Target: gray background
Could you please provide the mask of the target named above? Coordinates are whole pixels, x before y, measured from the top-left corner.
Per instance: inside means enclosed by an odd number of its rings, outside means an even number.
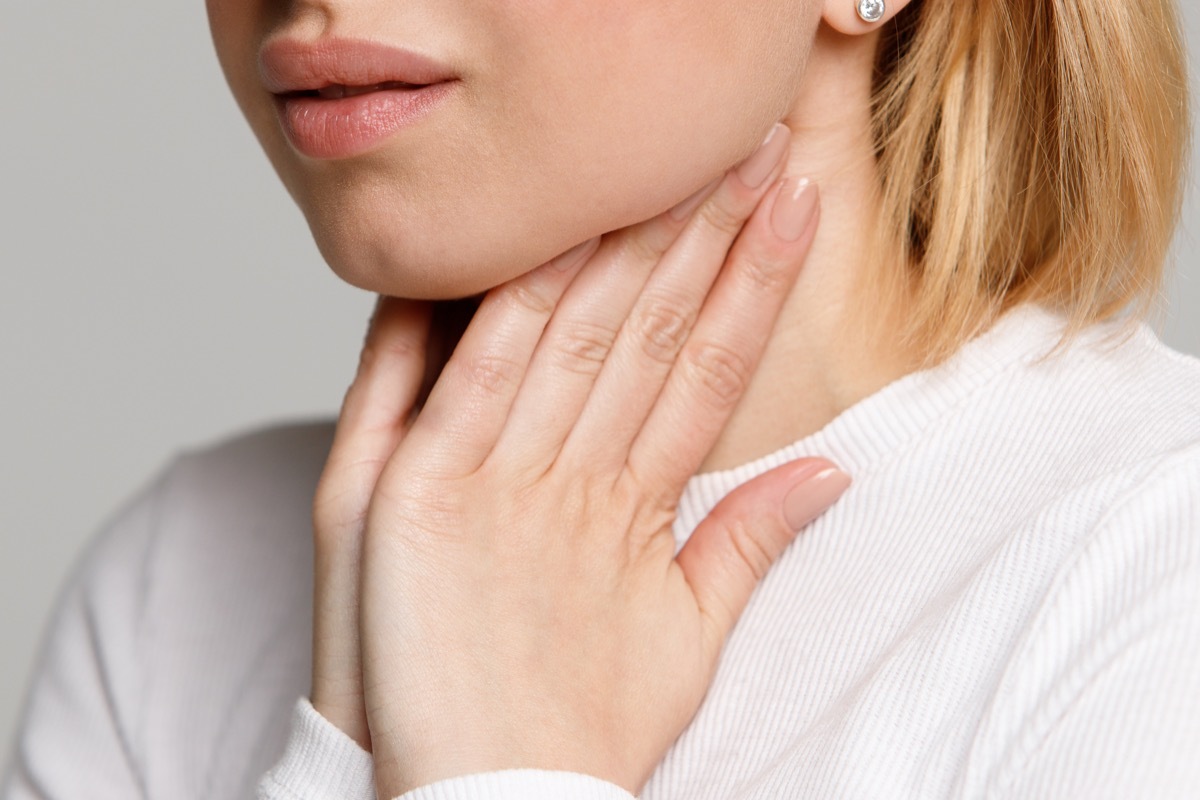
[[[202,3],[125,2],[100,4],[42,0],[7,4],[0,32],[0,74],[5,75],[3,123],[0,127],[0,408],[0,764],[4,763],[40,634],[58,587],[83,544],[102,521],[174,452],[266,421],[334,414],[354,367],[372,296],[341,284],[322,263],[301,217],[279,184],[224,86],[209,40]],[[1200,260],[1193,239],[1200,226],[1200,197],[1192,191],[1177,248],[1179,271],[1173,282],[1163,338],[1178,349],[1200,355]],[[1185,4],[1192,47],[1200,53],[1200,4]]]

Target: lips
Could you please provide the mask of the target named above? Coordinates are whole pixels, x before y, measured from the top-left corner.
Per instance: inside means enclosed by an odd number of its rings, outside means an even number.
[[[259,72],[266,89],[276,95],[313,95],[326,90],[336,97],[373,91],[388,84],[396,84],[403,88],[426,86],[451,80],[456,77],[450,68],[424,55],[372,41],[340,38],[330,38],[309,42],[286,38],[276,38],[265,43],[259,53]]]
[[[408,89],[421,88],[417,85],[395,81],[389,81],[369,86],[347,86],[338,84],[324,87],[318,90],[307,90],[295,92],[291,92],[286,96],[313,97],[319,97],[325,99],[335,99],[378,91],[393,89]]]
[[[274,103],[284,135],[299,154],[315,159],[341,159],[366,154],[423,118],[452,95],[458,79],[451,69],[425,56],[413,52],[363,40],[329,38],[309,43],[294,39],[278,38],[266,42],[259,52],[259,72],[264,86],[274,95]]]

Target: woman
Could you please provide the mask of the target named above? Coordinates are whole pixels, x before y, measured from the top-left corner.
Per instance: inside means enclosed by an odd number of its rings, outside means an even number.
[[[1143,324],[1116,318],[1152,298],[1177,213],[1186,127],[1185,83],[1174,7],[1166,0],[1043,1],[767,0],[750,8],[724,3],[358,3],[312,0],[270,5],[208,0],[215,44],[234,94],[335,272],[382,296],[337,426],[270,430],[179,459],[101,538],[65,594],[33,693],[7,797],[341,797],[1161,797],[1194,795],[1200,779],[1200,363],[1167,350]],[[442,301],[486,294],[463,331]]]

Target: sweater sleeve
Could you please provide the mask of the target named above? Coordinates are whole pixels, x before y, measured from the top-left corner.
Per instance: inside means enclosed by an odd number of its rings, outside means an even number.
[[[1030,669],[1050,676],[1042,680],[1022,679],[1038,701],[1013,728],[1004,759],[992,773],[986,798],[1022,799],[1184,798],[1200,796],[1200,458],[1189,458],[1153,475],[1124,503],[1108,515],[1051,597],[1038,634],[1044,643],[1055,639],[1062,654],[1049,669]]]
[[[561,771],[533,769],[511,769],[466,775],[435,782],[412,790],[393,800],[567,800],[630,800],[633,796],[621,787],[590,775]]]
[[[373,765],[370,754],[317,712],[307,698],[300,698],[294,709],[288,741],[281,759],[263,778],[258,786],[257,800],[375,800]]]
[[[105,526],[76,564],[61,592],[45,635],[16,733],[15,749],[0,794],[4,800],[72,800],[85,797],[94,800],[128,800],[147,796],[136,746],[140,682],[138,636],[144,583],[141,572],[152,536],[160,481],[145,489]]]
[[[375,800],[372,759],[369,754],[317,712],[307,698],[301,698],[295,706],[288,743],[280,760],[262,780],[258,789],[257,800]],[[568,772],[531,769],[511,769],[455,777],[419,787],[401,796],[398,800],[592,800],[629,800],[633,796],[620,787],[589,775]]]

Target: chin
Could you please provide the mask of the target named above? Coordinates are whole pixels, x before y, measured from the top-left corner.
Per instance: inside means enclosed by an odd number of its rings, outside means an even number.
[[[580,243],[656,216],[700,187],[725,165],[704,163],[715,159],[676,156],[676,161],[650,164],[610,158],[578,159],[544,159],[538,172],[472,156],[449,164],[433,160],[427,170],[418,169],[404,150],[383,150],[372,157],[300,170],[282,157],[284,181],[303,212],[319,250],[335,274],[351,285],[384,295],[422,300],[451,300],[480,294],[525,274]]]
[[[528,239],[516,242],[512,237],[496,241],[464,233],[455,236],[439,235],[437,228],[407,226],[402,224],[370,226],[314,223],[310,220],[310,227],[321,256],[339,278],[356,287],[379,294],[418,300],[454,300],[478,295],[528,272],[572,246]]]
[[[391,189],[369,191],[360,184],[347,182],[334,191],[306,192],[300,204],[322,257],[338,277],[354,286],[383,295],[420,300],[452,300],[478,295],[523,275],[590,238],[646,218],[673,204],[674,196],[656,199],[653,192],[600,192],[585,202],[564,191],[551,198],[519,192],[481,192],[482,197],[504,198],[494,201],[418,189],[402,194]]]

